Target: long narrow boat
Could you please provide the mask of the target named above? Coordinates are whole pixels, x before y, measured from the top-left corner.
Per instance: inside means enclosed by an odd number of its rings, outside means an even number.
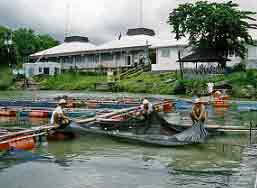
[[[82,131],[89,133],[102,135],[109,136],[115,138],[123,139],[126,141],[133,142],[137,142],[143,144],[149,144],[159,146],[173,147],[178,146],[183,146],[192,144],[196,144],[197,143],[182,142],[178,140],[177,141],[176,135],[171,136],[159,135],[149,135],[151,134],[137,135],[132,133],[126,132],[113,131],[109,131],[101,130],[101,128],[92,126],[81,126],[77,128],[80,129]]]
[[[213,124],[206,124],[205,127],[206,129],[209,133],[214,135],[222,133],[228,134],[233,133],[233,134],[238,133],[249,134],[251,130],[252,131],[256,131],[257,129],[255,128],[242,127],[238,126],[221,125]],[[159,115],[163,118],[165,123],[169,126],[179,131],[183,131],[192,127],[192,124],[190,123],[180,123],[174,122],[164,113],[159,113]],[[256,127],[257,125],[255,126]]]
[[[130,102],[125,100],[123,101],[116,101],[112,100],[108,101],[100,100],[85,100],[81,102],[77,102],[80,104],[76,106],[76,101],[74,105],[69,105],[66,107],[70,108],[74,108],[74,107],[95,109],[96,108],[107,108],[118,109],[127,108],[141,104],[138,102]],[[0,100],[0,107],[34,107],[51,108],[55,108],[58,103],[57,101],[51,100],[50,101],[40,100]]]

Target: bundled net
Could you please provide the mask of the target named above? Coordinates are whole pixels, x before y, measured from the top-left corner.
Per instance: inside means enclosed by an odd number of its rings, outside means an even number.
[[[204,126],[205,125],[201,122],[196,122],[198,123],[194,123],[191,128],[188,129],[177,135],[176,134],[176,138],[180,141],[185,142],[202,143],[205,142],[206,139],[208,135],[208,133]]]

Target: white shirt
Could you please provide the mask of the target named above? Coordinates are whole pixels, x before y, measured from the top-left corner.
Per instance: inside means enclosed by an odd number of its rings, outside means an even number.
[[[208,93],[212,93],[213,91],[214,83],[207,83],[208,89]]]
[[[150,102],[148,105],[148,109],[147,112],[149,115],[152,111],[153,113],[153,106]],[[141,108],[144,112],[144,105],[141,105]]]
[[[55,113],[62,114],[63,114],[63,111],[61,107],[59,106],[57,106],[53,112],[51,118],[50,122],[53,126],[54,122],[54,117]]]

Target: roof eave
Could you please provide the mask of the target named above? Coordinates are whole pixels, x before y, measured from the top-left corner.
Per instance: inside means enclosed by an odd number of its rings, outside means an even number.
[[[64,53],[48,54],[34,55],[30,55],[31,58],[37,58],[41,57],[48,58],[54,57],[67,56],[71,56],[85,54],[100,53],[113,52],[117,52],[124,51],[132,49],[137,50],[148,47],[152,46],[150,45],[145,45],[143,46],[138,46],[128,47],[118,48],[102,49],[98,49],[83,51],[72,52]]]

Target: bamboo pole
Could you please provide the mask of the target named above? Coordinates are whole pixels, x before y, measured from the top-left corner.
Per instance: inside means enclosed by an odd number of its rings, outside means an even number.
[[[10,133],[0,136],[0,140],[2,140],[12,137],[21,135],[33,133],[43,131],[47,131],[52,129],[56,127],[54,126],[40,126],[42,127],[37,127],[30,129],[22,131],[11,133]]]
[[[92,123],[93,122],[98,120],[99,119],[107,119],[112,117],[113,116],[121,114],[126,113],[133,111],[136,111],[140,109],[140,106],[134,106],[136,107],[132,107],[119,110],[109,113],[93,117],[94,118],[89,118],[82,120],[75,121],[75,123],[80,124]],[[165,103],[166,102],[157,102],[159,103],[154,103],[153,106],[154,107],[158,105],[161,105]]]
[[[37,136],[41,136],[47,134],[45,133],[37,133],[39,134],[34,134],[30,135],[17,138],[10,139],[5,141],[1,141],[0,144],[4,144],[12,142],[16,142],[22,140],[35,137]]]
[[[89,118],[82,120],[75,121],[77,122],[75,123],[82,124],[88,123],[92,122],[97,121],[98,118],[103,118],[103,119],[112,117],[113,116],[118,115],[120,114],[129,112],[135,110],[139,109],[138,105],[137,107],[133,107],[119,110],[109,113],[93,117],[94,118]]]

